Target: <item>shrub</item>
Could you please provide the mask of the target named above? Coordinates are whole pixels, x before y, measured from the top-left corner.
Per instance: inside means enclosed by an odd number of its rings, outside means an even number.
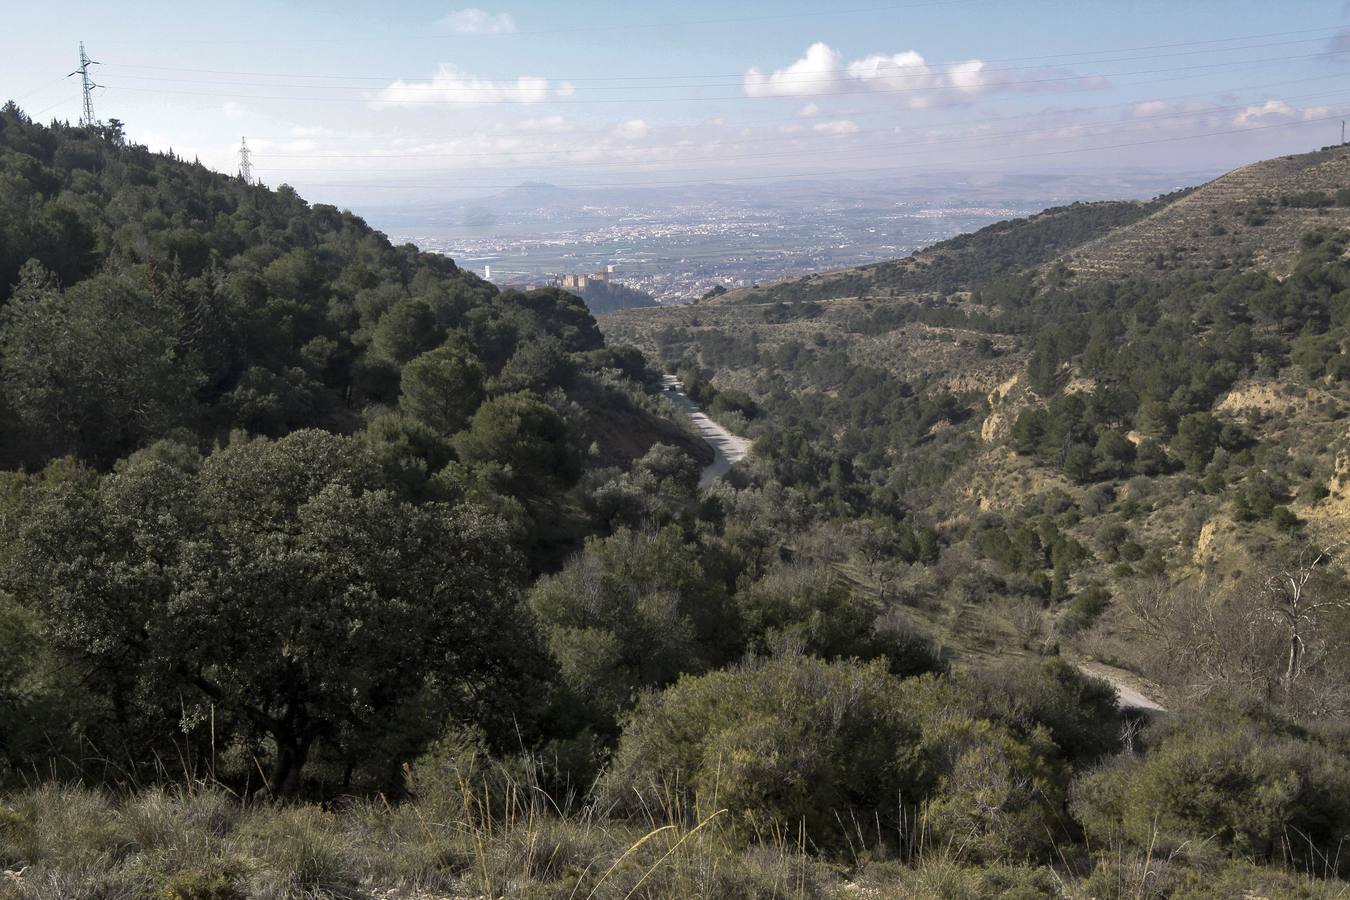
[[[859,658],[864,659],[884,658],[891,672],[903,676],[943,670],[943,663],[935,647],[899,622],[882,620],[875,605],[855,593],[847,582],[829,567],[797,564],[779,564],[734,598],[751,651],[777,653],[797,651],[827,659]]]
[[[895,815],[892,798],[924,796],[933,782],[919,750],[919,725],[899,701],[900,684],[881,664],[831,663],[808,657],[779,659],[698,677],[685,677],[664,693],[645,697],[627,725],[613,763],[600,788],[602,795],[624,812],[641,812],[645,797],[661,797],[672,792],[705,815],[726,806],[736,823],[749,829],[776,824],[794,830],[801,821],[813,841],[834,846],[840,842],[836,814],[846,822],[853,813],[870,822],[881,805],[890,819]]]
[[[1105,682],[1085,675],[1059,657],[1040,660],[1013,659],[982,672],[976,682],[976,691],[982,696],[989,714],[1013,727],[1018,733],[1030,737],[1037,728],[1045,728],[1064,760],[1076,765],[1092,763],[1119,748],[1119,730],[1115,689]]]
[[[1110,594],[1103,588],[1095,586],[1087,588],[1078,594],[1070,605],[1065,620],[1065,631],[1072,633],[1092,625],[1110,605]]]
[[[646,813],[654,798],[668,798],[701,816],[725,807],[740,834],[804,831],[809,841],[824,848],[841,846],[861,821],[884,833],[901,834],[918,818],[914,809],[928,799],[923,815],[928,841],[957,843],[974,858],[1036,855],[1046,849],[1055,789],[1047,783],[1044,757],[1001,725],[970,714],[974,699],[958,685],[932,676],[902,680],[888,673],[883,663],[827,662],[809,657],[788,657],[681,680],[665,693],[644,698],[630,719],[610,769],[599,786],[600,800],[625,815]]]
[[[1156,841],[1176,847],[1186,841],[1211,841],[1239,856],[1262,859],[1292,858],[1323,868],[1350,829],[1350,762],[1343,751],[1334,750],[1309,736],[1256,716],[1218,709],[1168,724],[1151,742],[1157,745],[1144,756],[1119,758],[1078,780],[1072,788],[1072,809],[1092,839],[1105,842],[1121,839],[1132,846],[1145,847]]]

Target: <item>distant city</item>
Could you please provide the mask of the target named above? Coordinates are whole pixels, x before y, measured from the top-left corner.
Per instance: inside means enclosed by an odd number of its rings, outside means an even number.
[[[545,184],[527,184],[493,197],[410,210],[406,208],[372,216],[397,241],[409,241],[428,251],[443,253],[498,285],[524,287],[560,286],[580,293],[590,281],[604,281],[644,292],[663,305],[695,301],[718,286],[728,289],[902,257],[933,243],[1004,219],[1025,216],[1062,201],[1066,193],[1084,186],[1048,180],[1007,185],[955,183],[941,191],[897,186],[861,190],[849,184],[779,186],[748,191],[709,186],[681,192],[581,192]],[[1128,181],[1096,186],[1094,193],[1101,198],[1146,197],[1172,188],[1165,182]]]
[[[840,211],[747,210],[722,208],[628,211],[613,210],[613,225],[562,230],[540,235],[445,236],[430,234],[405,236],[423,249],[447,254],[497,284],[524,286],[557,285],[570,290],[584,290],[588,281],[612,281],[650,294],[663,305],[690,302],[717,286],[731,288],[899,257],[944,238],[1000,220],[1033,212],[1025,207],[897,208],[886,214]]]

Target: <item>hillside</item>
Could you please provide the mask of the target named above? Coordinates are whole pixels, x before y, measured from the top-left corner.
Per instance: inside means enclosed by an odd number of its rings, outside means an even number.
[[[1342,147],[1258,162],[1228,173],[1161,207],[1145,218],[1096,237],[1064,255],[1066,263],[1084,278],[1106,278],[1151,269],[1204,268],[1253,265],[1283,277],[1291,272],[1300,236],[1318,227],[1345,228],[1350,222],[1350,150]]]
[[[442,258],[391,244],[354,215],[126,143],[119,126],[36,125],[11,104],[0,110],[0,702],[0,897],[837,898],[1344,896],[1350,863],[1339,851],[1350,828],[1350,585],[1339,557],[1350,481],[1350,234],[1324,227],[1291,238],[1287,279],[1239,259],[1222,269],[1172,267],[1087,279],[1055,261],[1073,249],[1164,212],[1170,203],[1078,205],[986,230],[867,277],[842,299],[724,300],[680,309],[626,309],[597,322],[578,298],[560,291],[499,291]],[[663,368],[729,429],[754,438],[751,454],[709,487],[699,485],[708,451],[658,389]]]
[[[996,223],[971,233],[945,240],[904,259],[807,276],[800,279],[732,291],[716,299],[717,303],[746,303],[829,299],[864,296],[885,296],[916,292],[948,293],[971,288],[991,278],[1031,268],[1054,259],[1080,245],[1146,217],[1167,204],[1170,196],[1149,202],[1107,201],[1052,208],[1027,218]]]
[[[911,571],[893,585],[917,621],[969,659],[1051,644],[1066,654],[1123,663],[1178,694],[1198,689],[1184,659],[1165,659],[1138,619],[1138,596],[1158,578],[1180,591],[1224,590],[1226,603],[1253,604],[1263,575],[1301,547],[1334,545],[1345,534],[1350,354],[1346,213],[1335,198],[1350,196],[1350,151],[1337,149],[1250,165],[1203,186],[1143,205],[1072,206],[989,228],[869,273],[831,274],[678,309],[620,311],[600,319],[606,335],[635,344],[689,381],[704,378],[706,404],[724,392],[721,419],[755,439],[756,475],[794,486],[844,519],[881,513],[933,530],[969,571],[959,591]],[[1228,233],[1192,237],[1197,219],[1232,221],[1259,208],[1263,222],[1238,221]],[[1155,249],[1184,230],[1191,244],[1158,266]],[[896,290],[878,275],[890,266],[912,290]],[[1219,268],[1212,263],[1215,241],[1234,249]],[[1016,246],[1030,249],[1021,267],[1002,261]],[[821,286],[855,279],[834,301]],[[1046,236],[1071,231],[1075,250]]]
[[[351,212],[306,203],[285,185],[273,191],[123,142],[120,131],[40,127],[11,105],[0,116],[0,338],[1,402],[9,426],[0,437],[0,467],[39,467],[66,453],[102,468],[160,438],[188,433],[201,442],[223,441],[234,428],[275,437],[310,426],[351,435],[378,421],[387,429],[400,413],[449,437],[489,398],[529,389],[542,397],[559,388],[574,405],[555,404],[574,428],[569,439],[583,448],[597,441],[600,460],[626,465],[663,439],[705,456],[702,445],[644,405],[641,363],[607,351],[581,301],[561,292],[502,292],[444,257],[395,246]],[[454,413],[417,410],[411,382],[440,356],[454,357],[468,379]]]
[[[904,259],[808,276],[800,279],[732,291],[711,301],[718,304],[838,299],[852,297],[884,297],[927,292],[946,294],[973,289],[991,281],[1062,261],[1084,279],[1111,278],[1186,268],[1199,269],[1257,266],[1282,276],[1291,270],[1300,236],[1317,227],[1344,227],[1350,223],[1350,193],[1342,193],[1350,175],[1350,149],[1328,148],[1315,152],[1254,163],[1195,188],[1164,195],[1149,201],[1108,201],[1056,207],[1027,218],[1002,222],[938,243]]]

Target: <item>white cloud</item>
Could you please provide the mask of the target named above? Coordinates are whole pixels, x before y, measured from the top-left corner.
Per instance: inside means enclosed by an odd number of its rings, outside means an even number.
[[[442,64],[429,82],[412,82],[396,81],[382,90],[372,104],[376,109],[396,106],[413,107],[425,105],[462,103],[483,105],[509,103],[532,104],[548,99],[550,85],[548,80],[540,77],[522,76],[513,81],[484,80],[464,72],[451,64]]]
[[[556,96],[565,98],[572,96],[575,92],[575,86],[570,82],[563,81],[559,83],[555,89]]]
[[[1166,101],[1158,100],[1153,100],[1136,103],[1133,108],[1133,114],[1137,117],[1141,117],[1154,116],[1168,111],[1170,107]]]
[[[744,88],[746,95],[754,97],[785,96],[810,96],[830,92],[837,87],[841,76],[839,54],[825,43],[818,42],[811,45],[803,58],[766,76],[754,67],[748,70],[744,79]]]
[[[249,109],[243,105],[234,101],[226,101],[222,106],[222,113],[227,119],[236,120],[246,117],[251,114]]]
[[[638,140],[646,137],[652,129],[643,119],[633,119],[619,125],[613,130],[616,136],[625,140]]]
[[[835,121],[818,123],[813,127],[816,132],[824,134],[837,135],[841,135],[857,133],[860,129],[857,124],[849,120],[837,120]]]
[[[820,108],[816,103],[808,103],[799,110],[797,114],[799,117],[806,118],[810,118],[819,114]]]
[[[437,24],[458,34],[507,34],[516,32],[517,28],[512,16],[507,13],[492,14],[479,8],[466,8],[453,11],[440,20]]]
[[[1290,121],[1297,118],[1298,114],[1289,104],[1281,100],[1269,99],[1264,104],[1249,106],[1237,114],[1233,120],[1233,124],[1238,127],[1243,127],[1273,124]]]
[[[959,90],[969,92],[977,92],[983,89],[988,83],[987,79],[989,74],[985,63],[978,59],[952,65],[948,68],[947,80],[951,86]]]
[[[960,102],[982,93],[992,85],[991,72],[982,60],[973,60],[949,65],[944,71],[930,66],[919,53],[911,50],[889,56],[873,55],[848,64],[848,75],[861,90],[895,94],[901,102],[916,108]]]
[[[809,46],[804,57],[784,68],[766,75],[756,68],[749,69],[744,76],[744,93],[752,97],[805,97],[836,93],[893,93],[901,103],[916,108],[965,102],[983,94],[996,91],[1042,91],[1080,88],[1099,89],[1108,85],[1100,76],[1079,77],[1056,70],[1033,71],[1014,77],[1011,70],[974,59],[937,67],[928,64],[920,53],[910,50],[890,55],[874,54],[844,64],[839,53],[822,41]]]

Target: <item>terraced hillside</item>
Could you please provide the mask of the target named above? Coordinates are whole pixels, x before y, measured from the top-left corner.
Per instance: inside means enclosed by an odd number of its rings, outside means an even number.
[[[1341,147],[1263,161],[1234,170],[1168,203],[1145,218],[1094,238],[1063,258],[1082,278],[1100,278],[1167,268],[1225,266],[1250,263],[1280,276],[1289,273],[1301,235],[1319,226],[1344,227],[1350,223],[1350,197],[1336,195],[1350,184],[1350,149]]]

